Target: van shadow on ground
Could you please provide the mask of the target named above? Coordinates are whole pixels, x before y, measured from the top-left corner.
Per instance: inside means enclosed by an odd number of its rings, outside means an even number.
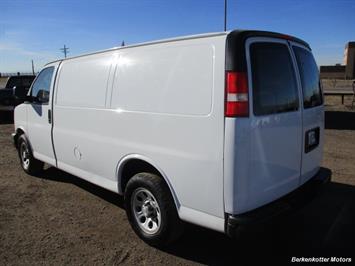
[[[209,230],[195,227],[190,227],[178,243],[165,251],[187,259],[210,265],[233,264],[272,261],[289,262],[293,256],[350,256],[354,254],[355,236],[355,186],[331,182],[307,191],[310,200],[301,207],[285,216],[275,218],[265,223],[246,227],[239,238],[233,240]]]
[[[355,130],[355,112],[339,111],[326,111],[325,114],[325,129],[350,130]]]
[[[73,184],[85,190],[94,195],[103,199],[108,202],[117,206],[124,209],[123,197],[113,192],[107,190],[91,183],[70,174],[58,169],[54,167],[50,167],[46,169],[40,174],[36,177],[59,182],[68,183]]]
[[[354,253],[353,248],[355,244],[355,187],[348,185],[334,182],[330,182],[321,186],[308,191],[311,200],[295,211],[267,222],[245,228],[239,238],[233,240],[220,233],[188,224],[185,228],[185,232],[180,240],[171,246],[161,249],[164,252],[192,261],[209,265],[234,264],[240,263],[245,264],[270,261],[290,262],[292,256],[323,256],[327,257],[336,256],[350,257]],[[124,208],[122,197],[54,168],[49,168],[39,177],[60,182],[71,183],[119,207]]]
[[[13,124],[14,120],[14,112],[12,111],[0,111],[0,125],[5,124]]]

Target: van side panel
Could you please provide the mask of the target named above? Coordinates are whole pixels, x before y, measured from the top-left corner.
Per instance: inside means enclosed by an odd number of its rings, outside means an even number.
[[[108,80],[115,55],[115,51],[111,51],[103,53],[97,54],[71,59],[63,61],[59,71],[54,108],[53,117],[54,126],[53,133],[54,144],[58,162],[58,168],[79,176],[89,181],[113,191],[117,191],[117,186],[113,176],[109,174],[108,168],[112,167],[116,162],[117,158],[113,158],[107,154],[106,147],[110,145],[110,141],[106,136],[106,124],[111,122],[107,116],[106,101],[106,97],[108,85]]]
[[[250,179],[249,177],[250,173],[249,165],[250,159],[250,147],[251,143],[250,132],[250,123],[248,118],[225,118],[225,146],[224,169],[224,186],[225,208],[225,212],[231,214],[236,212],[242,206],[247,206],[250,187],[249,185]]]
[[[225,35],[192,39],[127,48],[117,50],[118,58],[110,61],[109,56],[99,64],[95,64],[96,68],[110,63],[114,66],[101,69],[100,85],[90,79],[96,78],[96,73],[81,73],[81,79],[85,76],[88,80],[85,84],[73,77],[71,81],[70,71],[64,61],[59,79],[57,99],[55,109],[55,120],[54,139],[58,160],[58,167],[111,190],[118,191],[116,169],[120,160],[129,154],[136,154],[149,159],[160,168],[169,181],[179,204],[179,214],[181,218],[220,231],[224,230],[223,172],[224,118],[224,89]],[[76,88],[76,94],[85,97],[86,92],[92,95],[92,90],[101,90],[95,97],[99,100],[93,104],[81,101],[75,106],[69,95],[58,92],[65,89],[64,83]],[[85,71],[92,67],[92,62],[86,61],[88,57],[81,57],[75,71]],[[106,107],[101,107],[106,93],[112,95],[111,104],[107,101]],[[200,214],[206,214],[201,222],[196,218]]]
[[[116,72],[116,75],[111,105],[113,109],[122,109],[128,111],[135,111],[153,113],[183,115],[208,115],[211,111],[212,107],[212,103],[214,60],[214,46],[208,43],[204,44],[187,44],[178,43],[150,47],[146,47],[139,49],[129,49],[120,53],[119,61]]]
[[[112,94],[111,108],[115,110],[115,119],[116,123],[112,123],[109,132],[116,132],[115,140],[116,149],[123,154],[130,153],[136,153],[151,158],[165,173],[174,189],[180,204],[184,207],[222,218],[224,217],[223,191],[224,82],[225,36],[209,38],[204,38],[171,43],[166,43],[134,49],[122,50],[118,61]]]
[[[58,81],[58,89],[56,93],[56,106],[93,108],[105,108],[107,84],[109,73],[112,63],[114,51],[101,54],[97,54],[65,61],[63,63]]]

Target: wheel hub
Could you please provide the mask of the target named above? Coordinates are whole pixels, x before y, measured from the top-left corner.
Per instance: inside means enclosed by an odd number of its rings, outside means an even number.
[[[137,188],[133,193],[131,199],[132,204],[131,207],[136,221],[138,225],[145,233],[150,234],[154,234],[160,229],[161,223],[161,218],[160,209],[158,203],[155,198],[151,192],[144,188]]]
[[[28,167],[30,159],[29,156],[29,151],[26,145],[23,143],[21,146],[21,157],[23,166],[26,168]]]
[[[153,207],[151,202],[150,201],[146,201],[143,205],[142,207],[142,211],[145,217],[146,216],[148,218],[156,217],[156,209]]]

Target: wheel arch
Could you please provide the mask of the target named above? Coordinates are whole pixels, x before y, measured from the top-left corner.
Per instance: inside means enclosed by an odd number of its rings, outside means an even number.
[[[22,127],[17,127],[15,131],[14,140],[15,147],[19,146],[18,145],[18,138],[22,135],[24,135],[31,148],[32,148],[30,143],[26,135],[26,132],[24,128]]]
[[[157,166],[154,161],[145,156],[138,154],[130,154],[125,156],[118,162],[116,170],[117,181],[118,191],[119,194],[124,194],[124,190],[126,185],[131,177],[135,174],[142,172],[150,172],[161,176],[167,185],[174,200],[175,206],[178,212],[180,204],[177,196],[167,176],[162,169]]]

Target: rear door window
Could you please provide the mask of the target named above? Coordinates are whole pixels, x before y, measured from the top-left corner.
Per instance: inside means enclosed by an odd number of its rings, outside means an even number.
[[[295,54],[298,67],[300,74],[301,81],[303,93],[303,99],[304,105],[303,103],[305,109],[321,105],[323,101],[320,87],[319,74],[317,65],[311,52],[301,47],[293,46],[293,49]]]
[[[250,55],[252,74],[253,100],[253,107],[254,115],[264,115],[276,113],[288,112],[297,110],[299,105],[297,84],[292,59],[287,45],[282,43],[262,42],[255,42],[250,45]]]

